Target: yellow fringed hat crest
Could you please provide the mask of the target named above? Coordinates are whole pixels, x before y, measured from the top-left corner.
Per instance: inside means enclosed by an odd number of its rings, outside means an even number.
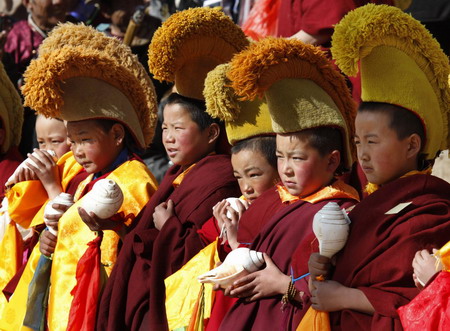
[[[226,75],[230,67],[229,63],[218,65],[215,69],[209,72],[206,78],[205,83],[204,95],[207,111],[212,117],[217,118],[225,122],[225,127],[229,143],[233,145],[242,140],[257,136],[274,134],[268,107],[263,100],[257,99],[250,101],[239,101],[237,96],[231,86],[231,83]]]
[[[231,68],[227,75],[232,83],[233,88],[242,100],[252,100],[258,97],[265,97],[270,113],[274,133],[291,133],[311,128],[327,126],[336,127],[341,130],[344,148],[343,164],[350,170],[355,154],[355,150],[352,143],[354,134],[354,120],[356,113],[355,104],[346,85],[344,77],[334,69],[321,50],[315,47],[294,39],[274,38],[270,37],[253,44],[247,49],[236,55],[231,62]]]
[[[434,159],[438,151],[448,148],[450,144],[449,128],[450,104],[450,90],[448,82],[449,72],[449,60],[442,50],[437,42],[421,23],[397,8],[391,6],[368,4],[347,14],[336,27],[332,39],[332,53],[340,69],[349,76],[355,76],[359,69],[361,73],[362,100],[368,102],[379,102],[388,103],[400,106],[414,112],[424,123],[426,138],[423,153],[430,159]]]
[[[210,8],[191,8],[174,14],[156,31],[149,48],[149,65],[150,71],[156,79],[169,82],[174,82],[178,93],[187,97],[204,100],[202,93],[207,73],[220,64],[230,61],[233,55],[246,47],[249,42],[240,28],[227,16],[219,10]]]
[[[44,41],[39,50],[39,57],[31,62],[24,75],[25,83],[22,89],[25,99],[25,104],[44,116],[61,118],[70,121],[100,118],[117,120],[127,127],[140,148],[146,148],[152,141],[157,117],[157,105],[156,94],[150,78],[136,56],[131,53],[130,49],[119,40],[109,37],[91,27],[66,23],[55,28]]]
[[[0,147],[0,154],[6,153],[13,146],[18,146],[20,142],[23,122],[23,109],[21,99],[19,95],[6,73],[2,63],[0,61],[0,121],[2,122],[5,133],[5,138],[3,143]]]

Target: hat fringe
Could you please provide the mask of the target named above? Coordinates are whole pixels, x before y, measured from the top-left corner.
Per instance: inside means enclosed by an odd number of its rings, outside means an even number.
[[[298,40],[268,37],[250,46],[245,50],[234,56],[231,62],[231,68],[228,72],[228,77],[232,82],[233,90],[244,100],[252,100],[263,95],[266,90],[277,81],[289,78],[300,78],[312,80],[329,94],[340,110],[351,132],[354,133],[355,103],[352,98],[349,90],[342,75],[332,67],[331,63],[327,60],[324,54],[319,48],[305,44]]]
[[[216,39],[218,44],[226,44],[237,52],[249,45],[245,35],[239,27],[227,16],[219,10],[208,8],[191,8],[174,14],[165,21],[163,25],[155,33],[149,48],[149,69],[157,80],[172,82],[175,80],[175,73],[182,67],[186,60],[194,56],[190,52],[191,47],[186,46],[192,43],[197,43],[196,49],[198,53],[207,52],[206,56],[226,56],[226,54],[214,54],[214,39]],[[206,38],[206,45],[209,47],[198,47],[199,39]],[[229,57],[221,62],[228,61]],[[196,57],[202,54],[194,54]]]
[[[448,79],[450,71],[449,60],[442,50],[439,44],[420,22],[395,7],[384,5],[367,4],[350,12],[336,25],[332,40],[332,46],[331,50],[336,63],[343,72],[350,76],[355,76],[358,71],[358,62],[372,51],[375,46],[392,46],[404,52],[413,59],[426,76],[436,94],[443,115],[445,135],[450,147],[450,138],[447,125],[450,121],[450,92]]]
[[[90,27],[67,23],[58,26],[44,41],[39,50],[39,58],[32,61],[24,75],[25,83],[22,89],[25,99],[24,104],[46,116],[53,117],[59,117],[64,103],[60,83],[71,77],[86,77],[95,78],[106,82],[120,90],[129,99],[135,110],[140,122],[146,145],[150,144],[153,138],[157,115],[157,103],[156,94],[151,80],[138,60],[122,42],[114,38],[108,37]]]
[[[238,101],[236,100],[236,96],[231,86],[231,83],[226,76],[226,74],[230,67],[229,63],[218,66],[213,70],[209,72],[205,81],[205,87],[203,92],[205,99],[207,109],[205,110],[213,117],[224,121],[231,122],[237,119],[241,111]]]

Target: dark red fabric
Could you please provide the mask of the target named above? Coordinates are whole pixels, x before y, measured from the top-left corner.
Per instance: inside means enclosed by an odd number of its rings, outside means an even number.
[[[284,273],[290,275],[291,260],[294,253],[300,247],[310,251],[311,243],[313,241],[312,222],[313,218],[317,211],[330,201],[334,201],[344,207],[354,204],[354,201],[341,199],[332,199],[323,201],[313,204],[300,200],[280,210],[268,221],[260,233],[256,238],[250,248],[261,252],[265,252],[269,255],[280,270]],[[282,312],[281,307],[281,295],[270,297],[248,303],[241,299],[234,305],[225,317],[219,330],[265,330],[269,328],[272,330],[290,329],[293,310],[292,306]]]
[[[402,325],[405,331],[425,331],[446,330],[450,329],[450,272],[440,272],[437,277],[408,304],[398,309],[398,313],[400,317]]]
[[[415,175],[398,179],[384,186],[360,202],[349,214],[352,223],[349,237],[345,247],[337,256],[336,268],[332,279],[346,286],[361,289],[376,310],[373,316],[349,310],[330,313],[332,330],[402,330],[401,324],[396,310],[407,303],[419,293],[412,279],[412,261],[417,250],[441,247],[447,242],[450,231],[450,215],[449,200],[450,184],[438,178],[428,175]],[[397,214],[388,215],[384,214],[400,203],[413,202]]]
[[[214,331],[218,330],[226,314],[237,301],[239,299],[225,296],[222,291],[216,291],[210,317],[207,324],[205,331]]]
[[[8,152],[0,156],[0,204],[3,199],[5,192],[5,184],[6,182],[23,160],[23,159],[17,148],[18,147],[11,147]]]
[[[167,323],[165,313],[165,292],[164,279],[176,271],[194,256],[204,245],[197,231],[212,215],[212,207],[218,202],[227,197],[240,195],[239,188],[233,175],[229,155],[210,155],[199,161],[186,176],[178,188],[173,189],[172,182],[181,171],[177,165],[171,168],[154,196],[147,205],[139,220],[135,229],[126,237],[116,265],[106,286],[100,305],[97,328],[101,330],[136,330],[140,328],[146,314],[146,327],[152,330],[167,330]],[[174,202],[176,216],[171,217],[160,231],[154,228],[152,215],[156,206],[169,199]]]
[[[394,1],[390,0],[335,0],[331,2],[320,0],[281,0],[280,8],[278,16],[278,36],[285,37],[289,37],[302,30],[312,35],[327,35],[330,40],[334,27],[349,11],[354,9],[367,3],[387,4],[391,5]]]

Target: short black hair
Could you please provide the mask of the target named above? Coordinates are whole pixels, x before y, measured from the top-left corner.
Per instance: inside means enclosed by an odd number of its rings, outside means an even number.
[[[402,140],[414,133],[419,135],[423,145],[425,141],[425,131],[421,119],[411,111],[403,107],[387,103],[377,102],[362,102],[358,108],[358,112],[373,112],[386,114],[390,119],[389,127],[396,132],[398,138]]]
[[[277,169],[276,144],[276,138],[273,134],[273,136],[261,136],[250,138],[237,142],[231,149],[231,154],[236,154],[244,150],[249,150],[261,153],[267,161],[273,168]]]
[[[139,147],[130,131],[126,125],[121,122],[111,119],[93,119],[96,123],[105,133],[109,133],[111,129],[114,124],[121,124],[123,127],[125,132],[124,141],[124,145],[128,150],[131,153],[139,154],[143,152],[143,149]]]
[[[358,109],[358,113],[366,112],[386,114],[390,118],[389,128],[395,131],[399,140],[403,140],[413,134],[417,134],[421,140],[421,148],[423,149],[426,139],[425,129],[421,119],[412,111],[400,106],[381,102],[362,102]],[[428,164],[424,164],[427,156],[419,152],[418,157],[418,165],[419,169],[427,168]],[[435,158],[434,154],[428,157]]]
[[[341,156],[341,161],[335,172],[336,175],[340,175],[349,170],[345,166],[343,138],[340,128],[327,126],[325,127],[319,127],[307,129],[294,133],[298,139],[307,141],[309,145],[318,151],[319,155],[323,157],[329,154],[335,150],[339,151]]]
[[[183,96],[177,93],[171,93],[164,102],[166,106],[169,105],[177,104],[181,106],[189,112],[191,118],[199,127],[202,132],[204,130],[214,123],[220,124],[220,120],[212,118],[206,111],[206,105],[204,101]]]

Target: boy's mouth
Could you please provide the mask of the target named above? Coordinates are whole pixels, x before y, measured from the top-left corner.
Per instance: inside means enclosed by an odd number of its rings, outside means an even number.
[[[167,153],[169,157],[173,157],[176,156],[177,152],[177,150],[175,149],[167,149]]]

